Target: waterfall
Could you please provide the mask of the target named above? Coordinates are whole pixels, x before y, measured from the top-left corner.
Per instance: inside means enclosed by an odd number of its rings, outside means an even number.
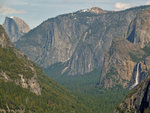
[[[139,62],[137,65],[136,73],[135,82],[130,88],[131,89],[138,85],[139,83]]]

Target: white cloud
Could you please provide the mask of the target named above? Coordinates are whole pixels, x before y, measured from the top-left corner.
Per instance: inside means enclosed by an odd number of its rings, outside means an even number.
[[[132,7],[132,5],[127,3],[125,3],[117,2],[114,7],[115,7],[116,10],[121,10],[126,9]]]
[[[0,14],[2,15],[15,14],[22,14],[27,13],[23,10],[17,10],[6,6],[2,6],[1,8],[0,6]]]

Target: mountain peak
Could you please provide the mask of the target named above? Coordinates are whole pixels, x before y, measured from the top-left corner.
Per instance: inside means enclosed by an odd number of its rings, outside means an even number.
[[[107,11],[105,11],[102,9],[98,7],[93,7],[89,9],[84,9],[80,11],[83,12],[89,12],[97,14],[100,14],[107,13]]]
[[[6,17],[5,20],[4,24],[3,25],[3,26],[5,29],[8,35],[12,42],[14,42],[18,40],[22,35],[28,32],[29,32],[30,29],[28,25],[21,19],[17,17]]]
[[[107,12],[102,9],[98,7],[92,7],[90,10],[90,12],[91,12],[98,14],[105,13]]]

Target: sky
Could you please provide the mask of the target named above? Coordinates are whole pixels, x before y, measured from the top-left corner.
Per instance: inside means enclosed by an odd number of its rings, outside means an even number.
[[[105,10],[113,10],[117,11],[126,9],[132,7],[143,5],[150,5],[150,0],[0,0],[0,24],[3,24],[4,20],[6,16],[10,17],[15,16],[20,18],[24,20],[30,27],[31,28],[33,28],[37,26],[49,18],[51,18],[62,14],[74,12],[83,9],[85,9],[93,7],[99,7]]]

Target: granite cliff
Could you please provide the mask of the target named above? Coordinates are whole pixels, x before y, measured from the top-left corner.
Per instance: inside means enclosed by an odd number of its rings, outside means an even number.
[[[17,17],[7,17],[6,16],[5,21],[3,25],[4,29],[5,27],[5,30],[9,37],[12,42],[15,42],[22,36],[26,33],[30,31],[30,29],[28,25],[21,19]]]
[[[26,55],[30,57],[32,61],[34,61],[44,68],[48,69],[54,64],[60,63],[65,64],[61,71],[61,74],[74,75],[82,75],[93,71],[97,69],[101,70],[101,73],[99,73],[100,79],[99,84],[106,88],[113,87],[117,85],[121,85],[124,87],[129,87],[133,85],[136,79],[136,68],[138,63],[140,63],[140,68],[141,73],[139,77],[142,78],[138,81],[141,81],[145,78],[147,70],[149,69],[149,66],[145,65],[145,58],[150,55],[141,48],[145,48],[149,42],[149,6],[142,6],[129,9],[122,11],[115,12],[107,11],[97,8],[93,8],[85,10],[81,10],[73,13],[62,15],[49,19],[45,21],[37,27],[26,34],[22,37],[15,43],[16,47],[25,52]]]

